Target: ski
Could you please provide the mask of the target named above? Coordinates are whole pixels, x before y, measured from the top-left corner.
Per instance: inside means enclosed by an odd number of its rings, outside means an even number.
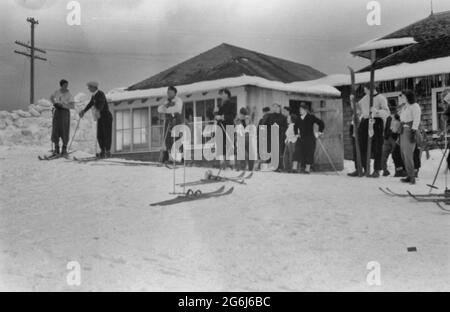
[[[224,193],[225,187],[223,186],[218,189],[214,191],[206,193],[202,193],[200,190],[194,191],[189,189],[185,195],[180,195],[175,198],[168,200],[150,204],[150,206],[167,206],[176,204],[184,202],[194,201],[199,200],[224,196],[228,195],[232,193],[234,189],[233,187],[228,190]]]
[[[384,194],[395,197],[404,197],[404,198],[408,197],[412,197],[412,196],[421,198],[432,197],[438,197],[436,198],[446,197],[446,196],[445,194],[414,194],[408,191],[406,194],[402,194],[395,192],[394,192],[388,188],[382,189],[384,188],[379,187],[379,190],[383,192]],[[448,198],[449,197],[450,199],[450,195],[447,195]]]
[[[92,157],[86,157],[78,158],[74,156],[73,158],[72,156],[72,160],[78,162],[82,163],[87,162],[100,160],[100,158],[94,156]]]
[[[449,197],[441,196],[434,196],[428,197],[430,196],[424,197],[420,197],[408,192],[409,193],[408,195],[412,198],[419,202],[440,202],[449,203],[450,205],[450,199]]]
[[[437,206],[442,210],[448,213],[450,213],[450,209],[444,207],[441,202],[436,202]]]
[[[245,172],[236,177],[217,177],[215,176],[208,179],[201,179],[197,181],[194,181],[185,183],[177,184],[180,186],[193,186],[200,185],[217,183],[224,182],[232,182],[240,184],[246,184],[245,180],[251,179],[253,175],[253,172],[248,175],[249,176],[244,176]]]
[[[75,152],[75,150],[68,153],[64,155],[59,154],[51,155],[45,156],[47,155],[40,156],[42,155],[38,155],[38,159],[41,161],[48,161],[62,158],[66,158],[67,159],[69,155]]]

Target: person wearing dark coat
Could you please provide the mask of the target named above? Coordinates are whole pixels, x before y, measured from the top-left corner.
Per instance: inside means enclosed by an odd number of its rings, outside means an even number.
[[[283,154],[285,146],[285,137],[286,139],[285,133],[288,127],[287,118],[286,116],[282,114],[280,105],[275,102],[272,106],[271,113],[268,118],[268,122],[269,126],[277,125],[279,128],[279,142],[278,146],[279,150],[279,165],[276,171],[280,171],[283,167]],[[268,140],[271,141],[271,136],[268,136]]]
[[[221,97],[221,104],[217,111],[215,115],[215,119],[218,125],[221,129],[223,133],[223,137],[222,141],[223,147],[222,152],[223,160],[221,160],[221,167],[226,166],[226,158],[232,154],[231,151],[234,142],[231,142],[232,136],[228,135],[226,131],[228,126],[234,126],[234,121],[237,113],[236,110],[236,106],[231,100],[231,92],[227,89],[223,89],[218,92]],[[227,140],[230,147],[227,151]]]
[[[294,133],[299,136],[296,146],[294,157],[295,161],[293,166],[296,170],[299,162],[300,163],[303,173],[310,174],[311,165],[313,165],[316,146],[316,138],[320,136],[323,133],[325,126],[324,122],[320,119],[311,114],[308,107],[306,103],[301,103],[300,108],[300,117],[298,117],[294,127]],[[314,124],[318,125],[319,129],[317,135],[314,131]]]
[[[98,143],[100,147],[101,152],[98,156],[101,158],[107,158],[111,156],[112,130],[112,126],[113,118],[108,106],[108,103],[105,95],[102,91],[98,89],[99,84],[96,82],[88,82],[87,86],[89,90],[92,94],[92,98],[88,104],[79,114],[82,119],[86,112],[93,107],[95,110],[95,116],[97,119],[97,137]]]
[[[265,106],[262,110],[263,114],[262,118],[259,120],[257,128],[257,147],[258,155],[260,155],[260,144],[259,146],[260,138],[260,127],[262,126],[266,126],[267,128],[266,135],[267,133],[267,138],[270,138],[271,133],[269,124],[270,108]],[[266,140],[267,142],[267,152],[271,151],[270,150],[270,140]],[[266,162],[268,161],[263,161]]]

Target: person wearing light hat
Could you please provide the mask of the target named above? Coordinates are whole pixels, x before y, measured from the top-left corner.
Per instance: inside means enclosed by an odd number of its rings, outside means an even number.
[[[91,99],[89,103],[79,114],[82,119],[86,112],[93,107],[95,110],[95,116],[97,119],[97,138],[101,151],[97,156],[101,158],[106,158],[110,157],[111,144],[112,136],[112,122],[113,118],[111,113],[109,110],[108,103],[105,94],[99,88],[98,82],[92,81],[87,83],[87,86],[92,95]]]

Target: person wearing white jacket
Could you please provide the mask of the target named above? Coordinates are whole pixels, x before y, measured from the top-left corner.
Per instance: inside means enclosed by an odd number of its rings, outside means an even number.
[[[400,99],[407,103],[403,107],[400,113],[400,119],[402,127],[400,138],[400,144],[401,154],[407,174],[407,177],[400,180],[405,183],[415,184],[414,151],[418,142],[419,132],[419,128],[421,120],[421,110],[420,106],[416,101],[414,93],[408,89],[402,92]]]
[[[374,162],[374,170],[370,177],[378,178],[382,169],[382,153],[384,140],[383,135],[384,125],[388,116],[390,116],[390,112],[387,100],[385,96],[379,93],[376,88],[373,98],[373,105],[370,109],[370,84],[368,84],[364,87],[365,95],[358,103],[357,108],[357,113],[360,119],[359,130],[358,128],[362,166],[365,171],[370,170],[370,168],[366,168],[367,158],[373,156]],[[372,137],[372,155],[367,155],[367,148],[369,136]]]
[[[296,120],[296,115],[292,114],[288,116],[288,127],[285,133],[286,138],[285,141],[285,147],[283,156],[283,160],[284,170],[290,173],[297,168],[293,167],[296,144],[299,135],[295,133],[294,128]]]

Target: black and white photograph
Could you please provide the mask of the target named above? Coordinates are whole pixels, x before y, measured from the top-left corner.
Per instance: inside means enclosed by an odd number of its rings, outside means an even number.
[[[346,292],[450,292],[450,0],[9,0],[0,1],[0,292],[133,292],[178,294],[165,304],[187,311],[277,308],[276,293]]]

